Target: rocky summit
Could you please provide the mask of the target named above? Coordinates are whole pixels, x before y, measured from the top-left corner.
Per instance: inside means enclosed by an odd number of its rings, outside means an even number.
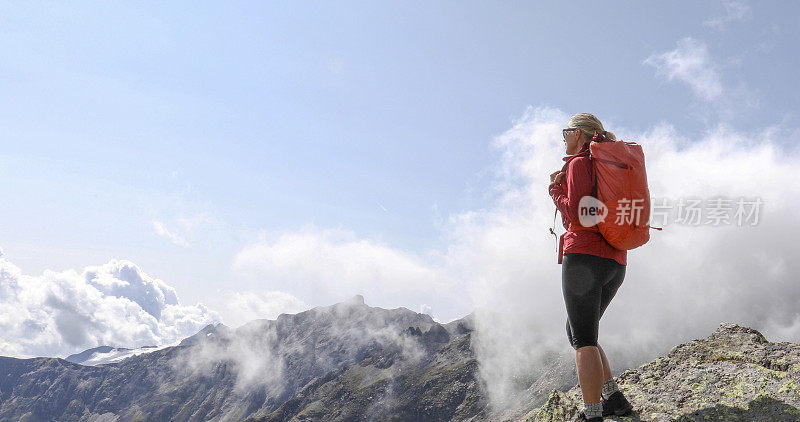
[[[624,371],[617,379],[619,387],[633,405],[634,413],[625,417],[606,417],[605,420],[649,421],[800,421],[800,345],[786,342],[772,343],[756,330],[730,323],[723,323],[706,339],[690,341],[674,347],[669,353],[637,368]],[[578,385],[566,392],[553,390],[544,405],[528,413],[522,421],[557,421],[574,420],[583,405]]]
[[[360,295],[347,301],[294,314],[283,314],[274,320],[256,320],[234,329],[219,325],[206,327],[177,346],[160,348],[100,364],[85,364],[117,350],[94,348],[65,360],[56,358],[20,359],[0,356],[0,421],[375,421],[573,421],[582,405],[571,356],[554,355],[539,372],[521,378],[526,380],[511,405],[499,410],[490,404],[473,343],[476,326],[473,315],[442,325],[429,316],[403,308],[389,309],[367,306]],[[771,343],[753,329],[725,323],[707,338],[678,345],[666,355],[617,376],[619,385],[636,410],[628,417],[605,420],[653,421],[800,421],[800,346],[792,343]]]

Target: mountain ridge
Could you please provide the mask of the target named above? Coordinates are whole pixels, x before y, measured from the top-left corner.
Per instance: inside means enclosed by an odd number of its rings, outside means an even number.
[[[358,295],[340,303],[312,308],[296,314],[281,314],[275,319],[253,320],[233,330],[220,324],[207,326],[178,345],[139,354],[119,362],[88,366],[57,358],[0,358],[0,420],[32,420],[121,421],[144,420],[353,421],[357,420],[486,421],[557,421],[574,419],[581,402],[571,354],[548,355],[548,364],[532,375],[526,389],[516,393],[508,408],[496,409],[490,404],[473,342],[476,333],[475,312],[444,324],[406,308],[385,309],[366,305],[362,296]],[[772,343],[754,329],[724,322],[709,337],[678,344],[665,355],[619,374],[618,383],[634,405],[635,418],[606,420],[679,421],[702,420],[800,420],[800,345],[788,342]]]
[[[170,420],[237,420],[268,415],[309,384],[357,364],[378,370],[413,366],[426,360],[426,355],[437,356],[437,351],[451,342],[451,333],[428,315],[401,308],[390,310],[367,306],[359,294],[349,300],[325,307],[317,307],[295,314],[282,314],[274,320],[255,320],[233,330],[225,330],[213,336],[200,335],[188,344],[174,346],[131,357],[121,362],[92,366],[79,365],[59,358],[41,358],[21,359],[0,357],[0,420],[78,420],[103,417],[118,420],[133,420],[140,418]],[[450,326],[462,338],[465,325],[456,321]],[[457,360],[468,360],[467,356],[459,356]],[[450,403],[440,405],[451,408]]]

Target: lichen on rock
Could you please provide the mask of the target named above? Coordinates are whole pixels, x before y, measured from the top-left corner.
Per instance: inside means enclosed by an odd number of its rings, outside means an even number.
[[[633,405],[635,411],[631,418],[617,418],[612,420],[667,421],[728,420],[800,421],[800,345],[786,342],[771,343],[757,330],[731,323],[722,323],[707,339],[693,340],[676,346],[665,356],[661,356],[637,368],[624,371],[617,379],[619,387]],[[553,391],[543,406],[526,414],[526,421],[574,420],[583,404],[578,385],[566,392]]]

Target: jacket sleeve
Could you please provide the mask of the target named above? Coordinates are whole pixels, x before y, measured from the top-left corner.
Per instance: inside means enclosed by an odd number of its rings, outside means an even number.
[[[567,222],[578,222],[578,207],[581,197],[592,194],[593,186],[591,163],[590,159],[586,157],[578,157],[571,160],[568,166],[566,178],[566,192],[561,184],[551,183],[549,189],[550,194],[556,206],[561,213],[566,218]]]

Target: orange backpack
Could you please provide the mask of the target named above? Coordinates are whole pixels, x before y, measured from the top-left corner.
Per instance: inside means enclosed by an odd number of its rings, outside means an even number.
[[[595,175],[596,198],[608,209],[604,219],[591,227],[584,227],[578,222],[571,222],[568,231],[582,230],[599,231],[608,243],[619,250],[630,250],[647,243],[650,237],[649,229],[663,230],[658,227],[652,227],[648,224],[650,217],[650,198],[646,175],[643,150],[637,143],[612,140],[597,130],[590,142],[589,151],[576,154],[567,158],[563,169],[565,173],[570,161],[578,156],[589,156]],[[552,228],[551,233],[556,234]]]

